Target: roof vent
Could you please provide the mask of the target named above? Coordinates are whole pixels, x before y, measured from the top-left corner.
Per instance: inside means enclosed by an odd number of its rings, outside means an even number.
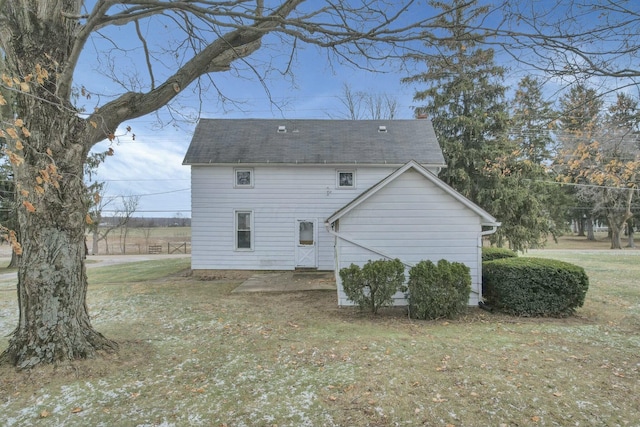
[[[277,132],[280,133],[286,133],[287,129],[286,131],[286,126],[284,125],[280,125],[279,127],[278,125],[278,129]]]
[[[381,132],[386,133],[387,131],[387,127],[383,125],[380,125],[378,128],[378,132]]]

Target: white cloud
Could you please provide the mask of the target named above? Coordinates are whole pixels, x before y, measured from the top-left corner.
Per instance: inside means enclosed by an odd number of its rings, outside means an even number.
[[[190,168],[181,164],[191,137],[188,133],[169,130],[152,131],[143,128],[142,124],[137,125],[133,122],[132,127],[142,130],[136,134],[135,142],[130,136],[121,137],[112,143],[105,141],[94,147],[94,152],[105,151],[111,146],[114,150],[114,155],[108,158],[99,167],[94,180],[107,182],[106,197],[116,197],[132,195],[140,195],[141,197],[136,216],[171,216],[179,211],[186,216],[190,216]]]

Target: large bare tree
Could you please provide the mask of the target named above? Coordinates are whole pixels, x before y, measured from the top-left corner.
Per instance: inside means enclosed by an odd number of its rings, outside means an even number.
[[[84,261],[84,235],[88,204],[83,177],[83,165],[91,148],[100,141],[114,138],[123,122],[151,113],[168,104],[188,87],[198,84],[204,75],[246,68],[260,80],[269,64],[254,61],[251,55],[260,49],[266,36],[293,60],[297,47],[303,44],[324,48],[341,59],[365,67],[374,60],[399,56],[404,45],[420,38],[428,40],[432,17],[422,20],[411,17],[416,11],[413,0],[395,1],[359,0],[335,2],[306,2],[302,0],[201,0],[93,0],[0,0],[0,49],[6,64],[1,85],[14,94],[15,117],[4,120],[3,126],[8,142],[7,154],[13,164],[18,194],[22,260],[18,273],[19,322],[2,357],[20,369],[61,360],[91,357],[102,351],[115,351],[118,345],[92,328],[86,304],[87,282]],[[124,90],[86,113],[78,104],[92,93],[87,87],[74,87],[74,74],[78,73],[83,52],[95,46],[100,49],[103,68]],[[144,72],[131,70],[131,64],[123,61],[134,56],[140,57]]]
[[[214,80],[206,78],[213,73],[227,72],[235,76],[246,71],[262,81],[273,61],[253,54],[270,46],[274,55],[285,56],[283,72],[289,73],[299,47],[308,44],[324,50],[329,56],[362,68],[375,68],[375,62],[406,55],[406,49],[432,47],[437,55],[439,28],[446,24],[438,16],[437,0],[426,5],[418,0],[345,0],[341,1],[261,0],[0,0],[0,55],[4,56],[5,70],[0,84],[13,95],[12,115],[1,122],[7,141],[6,153],[13,165],[18,197],[22,260],[18,273],[19,322],[3,358],[21,368],[59,360],[91,357],[101,351],[115,351],[118,345],[92,329],[86,303],[87,282],[84,261],[84,233],[88,202],[83,181],[83,165],[91,148],[101,140],[115,138],[122,123],[149,114],[170,103],[188,88],[208,86],[221,91]],[[508,4],[491,11],[505,11],[505,16],[486,20],[498,24],[487,33],[502,38],[490,39],[508,48],[516,39],[525,49],[530,42],[567,52],[576,36],[588,37],[588,30],[577,26],[556,35],[536,29],[536,17],[524,16],[512,22],[509,13],[516,15],[522,11],[505,9]],[[86,71],[87,52],[96,49],[103,73],[113,78],[122,91],[108,95],[74,83],[74,75]],[[593,42],[617,30],[623,35],[636,24],[622,22],[620,7],[605,2],[610,9],[616,8],[618,24],[610,22],[594,34]],[[631,37],[632,44],[612,40],[612,44],[630,46],[626,57],[617,46],[618,58],[637,58],[637,41]],[[577,49],[599,70],[598,52],[589,52],[587,39]],[[636,77],[623,66],[619,71],[603,69],[608,74]],[[509,27],[511,22],[532,24],[524,33]],[[84,110],[81,101],[91,95],[99,101]],[[631,13],[629,19],[637,21],[637,14]]]

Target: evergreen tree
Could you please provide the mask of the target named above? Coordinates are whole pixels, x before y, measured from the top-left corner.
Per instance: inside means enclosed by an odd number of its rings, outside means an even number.
[[[477,5],[477,1],[455,0],[451,3],[434,1],[430,2],[432,6],[442,9],[438,24],[451,34],[443,38],[439,55],[414,55],[409,58],[425,63],[426,71],[404,79],[403,83],[425,83],[428,87],[415,93],[414,101],[426,103],[414,109],[417,115],[429,115],[448,165],[440,174],[440,178],[464,195],[479,204],[478,193],[483,184],[485,160],[497,157],[504,151],[505,133],[507,126],[507,108],[504,95],[505,89],[501,82],[505,72],[504,68],[494,63],[494,50],[477,47],[485,38],[484,34],[470,31],[471,23],[480,19],[487,11],[487,7]]]
[[[600,119],[600,114],[603,103],[597,92],[593,88],[588,88],[581,83],[571,87],[570,91],[560,99],[560,128],[563,132],[564,137],[562,142],[566,145],[570,144],[574,145],[581,140],[588,139],[590,135],[595,131]]]
[[[514,146],[514,150],[488,163],[487,172],[491,178],[483,191],[489,193],[487,197],[481,197],[486,201],[485,207],[492,212],[499,212],[503,225],[490,237],[490,241],[500,247],[507,244],[514,250],[522,250],[543,245],[550,234],[555,239],[565,228],[569,201],[564,192],[556,183],[549,167],[553,140],[551,133],[554,114],[550,103],[543,99],[541,86],[538,80],[532,77],[525,77],[519,84],[513,99],[510,103],[511,113],[509,128],[510,139]]]
[[[550,160],[553,143],[552,133],[555,113],[552,108],[552,103],[543,99],[541,83],[535,77],[527,76],[520,81],[511,104],[511,113],[510,134],[521,150],[523,158],[527,159],[538,165]]]
[[[555,223],[549,219],[553,212],[546,204],[547,186],[537,181],[547,176],[538,159],[547,155],[548,132],[538,132],[550,107],[541,100],[539,88],[533,79],[527,80],[525,88],[521,90],[519,102],[524,105],[525,99],[530,100],[536,110],[533,115],[521,114],[521,131],[527,133],[528,140],[519,144],[531,144],[531,154],[524,157],[515,139],[508,139],[509,117],[504,87],[502,83],[506,68],[494,64],[494,50],[478,48],[487,35],[467,30],[488,10],[475,2],[456,0],[451,3],[435,2],[430,3],[443,10],[439,24],[451,34],[444,38],[438,56],[414,55],[412,59],[425,62],[426,72],[403,79],[404,83],[425,83],[427,88],[416,92],[413,100],[425,103],[415,109],[417,115],[427,114],[432,120],[448,166],[440,172],[440,178],[464,195],[484,208],[502,222],[496,234],[491,236],[491,242],[499,246],[507,245],[516,251],[543,244],[548,233],[554,233]],[[528,92],[535,87],[538,93]]]

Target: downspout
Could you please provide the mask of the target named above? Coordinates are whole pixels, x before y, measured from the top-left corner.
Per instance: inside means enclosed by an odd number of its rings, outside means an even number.
[[[489,230],[481,231],[481,232],[478,238],[478,244],[479,252],[478,267],[479,291],[475,292],[471,291],[478,296],[478,303],[481,308],[483,307],[482,294],[481,290],[482,288],[482,257],[483,237],[489,235],[493,234],[497,231],[497,227],[502,224],[500,223],[490,225],[491,228]]]

